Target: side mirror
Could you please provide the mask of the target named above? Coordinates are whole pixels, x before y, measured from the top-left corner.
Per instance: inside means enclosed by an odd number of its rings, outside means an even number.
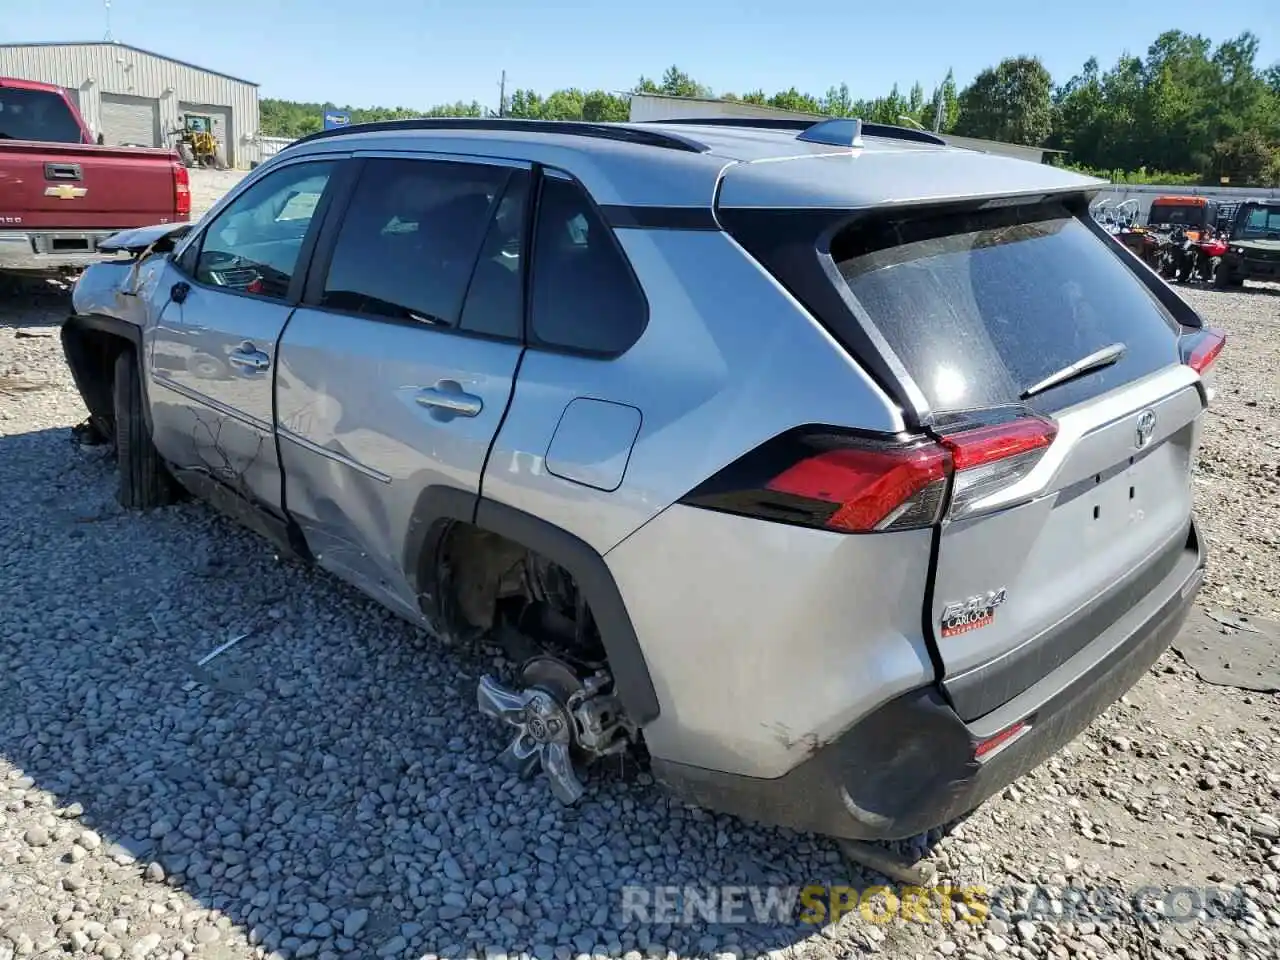
[[[185,282],[179,281],[172,286],[170,292],[170,299],[176,303],[181,304],[186,300],[190,290],[190,286]]]
[[[96,145],[104,145],[105,141],[104,133],[99,132],[96,138]]]

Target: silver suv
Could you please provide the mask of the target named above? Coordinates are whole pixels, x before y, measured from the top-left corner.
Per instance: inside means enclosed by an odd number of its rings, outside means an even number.
[[[953,147],[923,132],[836,119],[821,122],[713,121],[633,124],[428,120],[358,126],[309,136],[258,167],[196,224],[131,230],[110,244],[127,255],[83,274],[63,334],[64,350],[90,415],[83,434],[116,444],[123,504],[153,508],[184,490],[213,502],[293,555],[312,561],[445,640],[500,642],[511,669],[480,681],[477,698],[507,764],[545,779],[562,802],[579,798],[589,761],[634,752],[682,799],[746,817],[847,838],[903,838],[955,818],[1062,746],[1148,669],[1177,631],[1200,584],[1205,554],[1192,517],[1191,470],[1209,390],[1204,379],[1224,339],[1087,214],[1101,182],[1053,167]]]

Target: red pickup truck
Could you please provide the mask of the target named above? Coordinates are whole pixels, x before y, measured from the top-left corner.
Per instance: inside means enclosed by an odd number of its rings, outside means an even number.
[[[101,258],[97,244],[123,228],[190,221],[191,201],[188,173],[174,149],[105,146],[95,141],[74,102],[61,87],[0,76],[0,270],[45,274],[72,272]]]

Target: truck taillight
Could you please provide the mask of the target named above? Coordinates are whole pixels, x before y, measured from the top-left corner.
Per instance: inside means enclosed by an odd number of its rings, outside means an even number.
[[[187,168],[175,160],[173,167],[174,199],[175,213],[179,219],[189,219],[192,208],[192,201],[190,189],[190,180]]]
[[[681,503],[747,516],[850,533],[904,530],[931,526],[947,515],[960,516],[980,499],[1025,477],[1057,434],[1055,424],[1037,417],[1024,417],[1001,424],[974,428],[943,435],[939,441],[883,437],[820,429],[795,430],[779,436],[722,469],[682,499]]]

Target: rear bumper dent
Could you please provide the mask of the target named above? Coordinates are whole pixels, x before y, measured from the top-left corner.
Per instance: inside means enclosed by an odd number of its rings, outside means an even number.
[[[698,805],[754,820],[839,837],[876,840],[905,838],[941,826],[968,812],[1009,783],[1033,769],[1075,737],[1148,671],[1180,630],[1204,576],[1204,552],[1194,523],[1178,562],[1149,594],[1066,662],[1009,702],[966,725],[935,686],[920,688],[886,703],[782,777],[766,780],[727,774],[653,759],[654,775],[677,795]],[[1030,728],[979,760],[974,757],[978,744],[1021,722]]]

